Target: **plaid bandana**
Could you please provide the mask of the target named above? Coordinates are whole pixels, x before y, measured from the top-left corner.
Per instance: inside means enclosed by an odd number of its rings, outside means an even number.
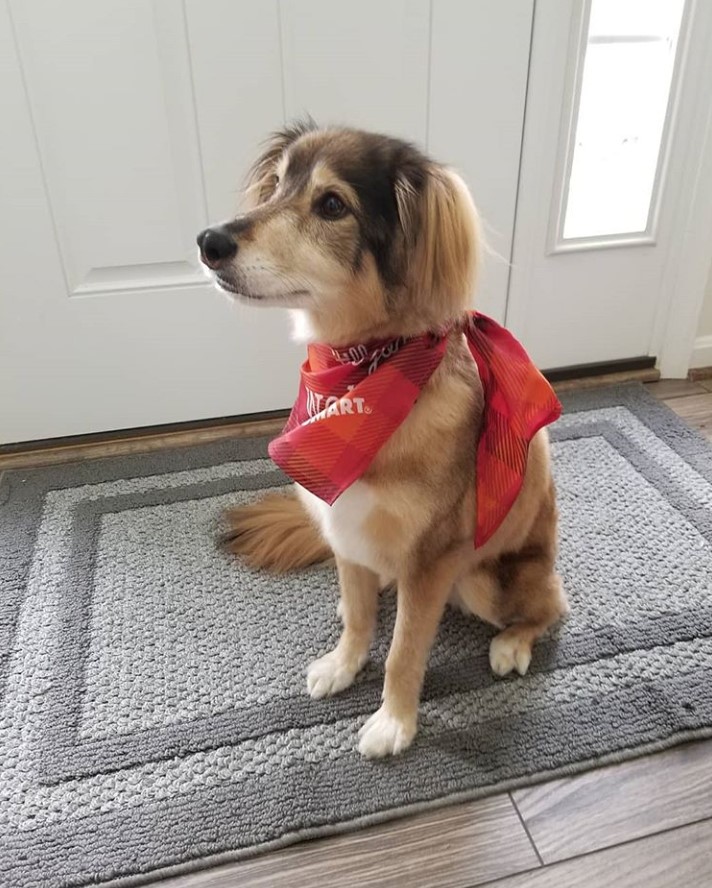
[[[318,343],[308,346],[308,357],[302,367],[299,394],[283,432],[269,446],[270,456],[290,478],[330,505],[365,472],[380,449],[408,415],[419,394],[443,358],[450,328],[412,338],[398,338],[337,349]],[[468,312],[461,324],[483,385],[485,409],[476,457],[476,488],[477,506],[475,546],[482,546],[500,526],[520,491],[524,479],[529,443],[538,430],[559,418],[562,408],[552,389],[515,338],[495,321],[477,312]]]

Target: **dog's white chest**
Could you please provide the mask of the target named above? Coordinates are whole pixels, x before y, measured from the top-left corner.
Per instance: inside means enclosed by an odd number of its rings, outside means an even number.
[[[309,512],[318,523],[325,538],[336,554],[346,560],[373,569],[377,567],[373,548],[364,532],[364,525],[375,504],[375,496],[368,484],[362,481],[356,481],[330,506],[297,484],[299,495]]]

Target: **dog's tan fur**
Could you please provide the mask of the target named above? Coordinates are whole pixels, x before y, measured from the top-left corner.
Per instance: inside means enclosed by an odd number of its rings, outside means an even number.
[[[450,333],[445,357],[405,421],[380,450],[365,475],[330,509],[302,490],[297,498],[274,497],[230,511],[229,548],[255,566],[285,571],[335,555],[340,580],[343,632],[336,649],[310,666],[307,686],[314,697],[336,692],[348,686],[366,661],[375,626],[379,590],[392,582],[397,586],[398,613],[386,670],[382,705],[361,730],[360,749],[368,757],[396,753],[408,746],[416,732],[418,701],[430,649],[447,600],[502,629],[489,650],[492,667],[497,674],[527,670],[534,641],[568,610],[555,568],[557,517],[546,432],[540,431],[531,443],[524,486],[501,528],[481,549],[473,549],[475,513],[475,455],[484,400],[478,374],[461,332]],[[432,330],[462,315],[471,296],[478,264],[479,240],[477,217],[469,193],[459,177],[400,142],[353,131],[298,130],[278,134],[256,166],[250,188],[256,207],[234,224],[239,253],[218,275],[222,287],[250,298],[300,309],[314,338],[336,345]],[[371,229],[374,200],[388,219],[390,203],[364,182],[362,156],[369,156],[375,178],[384,173],[395,218],[385,253]],[[336,221],[319,218],[316,208],[324,193],[336,193],[348,206],[348,214]]]
[[[223,541],[226,550],[242,556],[249,566],[255,569],[264,568],[276,573],[282,573],[320,563],[332,558],[332,551],[319,532],[316,524],[306,519],[304,509],[293,490],[286,493],[273,493],[248,506],[234,507],[225,512],[224,519],[227,529]],[[265,533],[265,527],[269,527],[269,533]]]

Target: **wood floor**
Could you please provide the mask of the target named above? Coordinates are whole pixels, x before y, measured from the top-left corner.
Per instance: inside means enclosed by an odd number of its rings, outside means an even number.
[[[663,753],[474,802],[459,804],[342,836],[302,844],[250,860],[151,884],[165,888],[360,888],[375,886],[390,888],[472,888],[483,885],[511,888],[706,888],[712,887],[712,740],[684,745]],[[647,389],[712,440],[712,379],[693,382],[668,380],[650,384]]]

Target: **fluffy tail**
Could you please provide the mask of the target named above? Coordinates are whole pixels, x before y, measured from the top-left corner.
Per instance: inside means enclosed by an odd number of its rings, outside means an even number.
[[[279,574],[329,560],[333,556],[330,548],[298,499],[293,489],[287,493],[271,493],[255,503],[228,509],[223,516],[227,529],[222,538],[223,546],[229,551],[242,557],[250,567],[267,569]]]

